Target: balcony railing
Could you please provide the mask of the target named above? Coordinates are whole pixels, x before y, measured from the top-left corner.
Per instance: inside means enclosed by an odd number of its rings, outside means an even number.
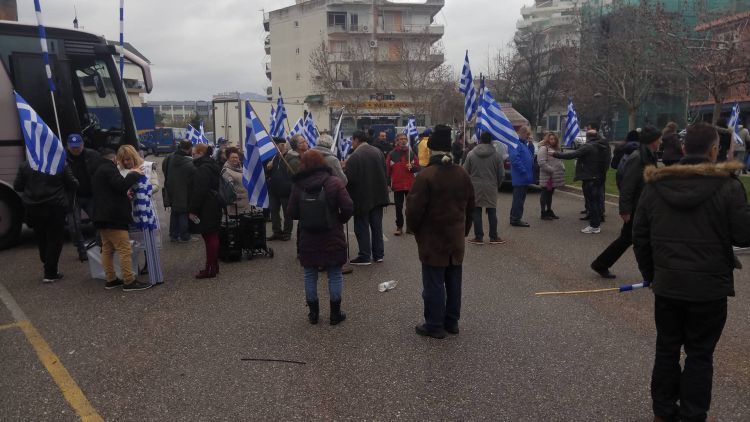
[[[436,35],[443,35],[445,31],[444,25],[437,25],[432,24],[428,25],[385,25],[377,31],[388,34],[413,34]]]

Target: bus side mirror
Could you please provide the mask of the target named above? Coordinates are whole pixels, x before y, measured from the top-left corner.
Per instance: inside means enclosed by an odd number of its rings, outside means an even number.
[[[101,76],[97,71],[92,77],[96,92],[99,98],[105,98],[107,97],[107,93]]]

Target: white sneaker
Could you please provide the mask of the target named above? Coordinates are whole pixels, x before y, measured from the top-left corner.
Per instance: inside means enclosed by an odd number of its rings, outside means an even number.
[[[601,229],[597,227],[598,228],[590,227],[592,226],[588,226],[583,229],[581,229],[581,232],[587,234],[599,234],[601,231]]]

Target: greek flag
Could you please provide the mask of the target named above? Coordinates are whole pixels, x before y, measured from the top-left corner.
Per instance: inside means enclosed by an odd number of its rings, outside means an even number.
[[[284,127],[284,123],[287,118],[287,112],[285,108],[281,91],[279,88],[279,96],[277,101],[277,105],[274,117],[275,124],[274,124],[270,134],[273,137],[283,138],[285,131]]]
[[[308,112],[305,120],[303,130],[303,134],[307,140],[310,147],[311,148],[315,147],[319,134],[314,124],[312,113]]]
[[[565,147],[570,147],[574,142],[580,131],[580,129],[577,117],[571,97],[569,100],[567,118],[566,128],[563,139]]]
[[[403,133],[407,135],[408,141],[408,145],[410,149],[414,148],[413,144],[418,137],[419,134],[417,129],[416,124],[415,118],[412,117],[408,119],[407,125],[404,130]]]
[[[124,0],[120,0],[119,16],[120,20],[119,19],[120,27],[120,38],[119,38],[121,50],[120,49],[119,63],[120,71],[120,75],[124,80],[124,19]]]
[[[275,117],[276,112],[273,106],[271,106],[269,132],[271,136],[275,136],[275,128],[276,124]]]
[[[472,75],[469,62],[468,53],[468,49],[466,52],[465,60],[460,79],[459,86],[459,91],[465,96],[465,111],[466,121],[470,121],[476,112],[478,107],[477,98]]]
[[[56,90],[52,75],[49,59],[48,49],[46,35],[46,31],[43,22],[43,17],[41,9],[40,0],[34,0],[35,11],[38,24],[39,35],[45,69],[50,91],[54,91]]]
[[[186,128],[186,139],[190,140],[193,145],[200,144],[210,144],[209,140],[201,133],[201,131],[195,129],[192,125],[188,124]]]
[[[290,134],[290,138],[298,134],[302,134],[303,129],[304,125],[304,121],[303,118],[300,118],[295,125],[291,130]]]
[[[341,127],[343,116],[344,109],[342,107],[341,112],[337,124],[335,128],[335,137],[333,142],[331,146],[331,152],[334,153],[336,152],[337,145],[340,139],[342,138]]]
[[[146,261],[148,265],[150,285],[158,284],[163,282],[163,275],[161,269],[157,238],[158,234],[158,217],[153,207],[153,188],[147,176],[143,175],[139,180],[135,188],[135,197],[133,203],[133,216],[136,227],[144,232],[143,238],[146,254]]]
[[[479,97],[481,100],[484,96],[484,93],[486,89],[485,84],[485,80],[484,76],[480,74],[480,82]],[[476,127],[476,134],[477,140],[481,135],[481,129],[478,124]],[[477,117],[481,112],[482,108],[481,101],[478,101],[479,105],[478,104]]]
[[[252,108],[249,101],[245,101],[246,115],[246,136],[248,140],[252,135],[256,138],[254,144],[258,150],[260,155],[261,161],[264,162],[273,158],[277,152],[275,145]]]
[[[485,89],[482,99],[476,123],[477,129],[489,132],[493,138],[505,144],[514,150],[518,147],[520,142],[518,136],[511,123],[491,94],[489,89]]]
[[[248,199],[250,204],[259,207],[268,208],[269,204],[268,193],[264,171],[261,149],[265,147],[261,142],[271,142],[267,134],[252,110],[249,102],[246,102],[246,115],[249,116],[246,130],[247,134],[245,142],[245,158],[243,164],[243,184],[248,192]],[[254,124],[257,120],[258,125]],[[271,144],[271,148],[275,148]]]
[[[342,161],[347,159],[352,147],[352,141],[352,138],[342,139],[338,144],[337,158]]]
[[[740,108],[738,103],[735,103],[733,107],[729,122],[728,123],[728,127],[733,129],[733,136],[734,140],[737,145],[743,145],[744,143],[739,135],[739,126]]]
[[[66,154],[63,145],[51,129],[45,123],[41,118],[19,94],[14,92],[21,126],[25,142],[25,147],[27,160],[30,166],[33,170],[52,175],[56,175],[61,173],[64,167],[66,159]]]

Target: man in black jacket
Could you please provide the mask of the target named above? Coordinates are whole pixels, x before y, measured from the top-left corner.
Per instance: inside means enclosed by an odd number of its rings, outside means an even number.
[[[196,170],[191,155],[192,143],[187,140],[182,140],[178,145],[178,149],[162,162],[162,170],[165,177],[165,187],[163,191],[164,205],[170,208],[170,220],[169,235],[171,240],[183,242],[191,240],[191,236],[188,227],[188,208],[191,184]]]
[[[87,261],[87,253],[84,245],[84,241],[81,228],[81,211],[84,211],[90,220],[93,214],[93,198],[91,176],[98,166],[101,159],[100,155],[94,150],[89,148],[85,148],[84,142],[80,134],[70,134],[67,139],[67,152],[66,156],[67,162],[79,184],[68,214],[68,223],[71,236],[76,247],[81,261]]]
[[[267,182],[269,195],[269,202],[271,217],[273,234],[267,240],[274,241],[272,240],[290,241],[293,227],[293,220],[287,214],[287,208],[292,186],[292,170],[290,166],[294,165],[298,168],[300,160],[300,153],[306,151],[307,143],[303,138],[295,136],[294,144],[295,149],[285,153],[284,158],[278,154],[266,165]],[[274,138],[274,141],[283,152],[286,146],[284,138]],[[299,151],[301,146],[304,151]],[[283,224],[281,217],[283,212]]]
[[[78,187],[78,182],[75,178],[69,166],[65,166],[62,172],[56,175],[52,175],[33,170],[28,163],[24,162],[18,170],[17,176],[14,182],[14,190],[20,193],[27,215],[27,221],[33,229],[37,241],[40,258],[44,266],[44,272],[43,283],[51,283],[64,277],[58,270],[58,264],[63,244],[65,225],[65,218],[69,205],[68,199]]]
[[[716,164],[719,147],[719,136],[713,127],[704,123],[697,123],[688,129],[683,149],[686,155],[678,165],[662,168],[650,167],[644,172],[645,186],[634,216],[633,242],[637,260],[645,281],[650,282],[655,298],[656,351],[651,383],[651,391],[655,420],[705,421],[710,406],[712,382],[713,353],[727,319],[727,297],[735,295],[733,276],[735,264],[732,246],[750,247],[750,209],[742,183],[734,174],[742,165],[736,162]],[[681,349],[683,345],[687,356],[682,372],[680,367]]]
[[[634,213],[644,186],[643,173],[646,166],[657,166],[657,160],[656,154],[661,144],[661,132],[654,127],[648,126],[643,129],[639,137],[639,149],[631,153],[623,164],[624,168],[620,189],[619,204],[619,213],[623,221],[623,225],[620,234],[591,264],[591,268],[601,276],[605,278],[616,278],[609,269],[632,244],[632,222]]]
[[[580,231],[583,233],[590,234],[597,234],[601,232],[600,226],[604,211],[603,196],[604,182],[611,159],[611,152],[608,142],[600,136],[595,128],[599,126],[591,123],[587,132],[587,142],[577,150],[566,152],[555,152],[552,156],[562,159],[577,159],[574,180],[579,180],[583,182],[583,192],[588,214],[582,220],[590,219],[590,225]]]
[[[102,241],[102,262],[107,280],[104,288],[111,289],[122,286],[123,291],[130,291],[141,290],[150,288],[152,284],[136,281],[136,275],[132,270],[131,247],[128,232],[129,225],[133,220],[131,203],[130,199],[132,186],[136,184],[144,173],[140,168],[131,171],[126,177],[122,177],[115,163],[115,151],[106,150],[101,153],[103,158],[94,175],[92,188],[95,200],[94,215],[94,225],[99,231]],[[123,279],[117,278],[113,264],[113,253],[117,252]]]

